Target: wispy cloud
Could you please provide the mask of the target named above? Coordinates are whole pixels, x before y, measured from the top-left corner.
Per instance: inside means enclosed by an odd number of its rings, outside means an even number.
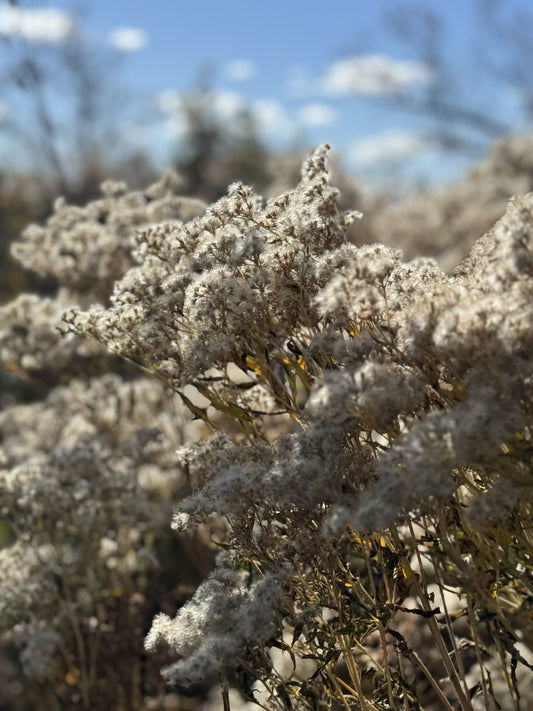
[[[245,81],[250,79],[256,72],[256,65],[251,60],[242,58],[240,59],[236,59],[228,63],[224,68],[225,75],[230,79],[234,81]]]
[[[218,90],[213,93],[213,107],[215,114],[219,119],[226,120],[230,120],[246,108],[246,101],[239,93],[226,90]]]
[[[241,94],[227,90],[212,90],[206,98],[206,108],[213,113],[215,117],[222,120],[231,118],[246,108],[246,103]],[[156,106],[159,111],[166,114],[171,114],[184,113],[184,104],[187,99],[187,95],[176,90],[165,90],[156,97]]]
[[[148,41],[148,35],[144,30],[137,28],[124,26],[114,29],[109,36],[109,44],[115,49],[122,52],[133,52],[138,51],[145,47]]]
[[[298,120],[304,125],[310,127],[329,126],[335,123],[337,117],[337,113],[333,107],[325,103],[310,103],[301,107],[298,112]]]
[[[0,35],[5,37],[20,36],[31,42],[39,42],[53,44],[63,41],[73,33],[75,28],[75,22],[71,15],[55,8],[21,8],[3,3],[0,7]]]
[[[185,133],[187,125],[185,106],[187,95],[176,90],[167,90],[160,93],[155,100],[155,107],[166,116],[164,127],[165,133],[173,138],[180,137]],[[231,122],[241,112],[246,108],[246,103],[243,97],[239,93],[227,90],[214,90],[209,93],[209,103],[205,106],[213,115],[216,120],[223,122]]]
[[[252,106],[252,113],[258,124],[260,130],[262,134],[269,138],[286,140],[291,138],[295,129],[294,121],[290,118],[285,108],[282,103],[274,99],[268,98],[264,98],[254,102]]]
[[[183,107],[183,97],[181,93],[175,90],[168,89],[162,92],[155,97],[155,108],[164,115],[163,124],[158,137],[161,138],[161,134],[170,139],[179,139],[185,134],[187,127],[186,119]]]
[[[223,124],[229,132],[239,125],[236,120],[243,111],[247,111],[256,123],[260,134],[264,139],[283,142],[292,140],[303,126],[310,128],[333,125],[337,118],[337,111],[326,102],[309,103],[302,106],[295,112],[290,112],[282,102],[272,97],[267,97],[250,102],[239,92],[220,89],[212,89],[206,99],[205,109],[211,113],[215,119]],[[156,97],[155,106],[164,116],[164,130],[167,135],[178,139],[185,133],[187,126],[186,106],[187,94],[174,90],[165,90]]]
[[[156,97],[155,102],[156,108],[163,113],[166,114],[178,113],[182,110],[183,102],[182,96],[178,91],[169,89],[162,92]]]
[[[349,148],[349,161],[355,164],[367,166],[373,163],[402,160],[412,155],[431,148],[432,144],[425,136],[416,133],[390,130],[355,141]]]
[[[432,79],[432,72],[429,66],[422,62],[401,60],[397,60],[384,55],[373,54],[352,56],[338,61],[330,66],[321,82],[323,91],[329,96],[343,96],[352,94],[373,95],[385,95],[405,88],[412,84],[426,83]]]

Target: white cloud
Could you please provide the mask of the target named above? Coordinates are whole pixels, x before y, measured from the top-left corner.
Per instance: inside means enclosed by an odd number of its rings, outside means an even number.
[[[8,106],[4,103],[0,101],[0,124],[5,123],[7,120],[9,116],[9,110]]]
[[[415,133],[398,131],[388,131],[372,135],[354,142],[348,150],[348,159],[355,164],[368,164],[380,162],[401,160],[419,152],[431,148],[431,144],[425,137]]]
[[[156,98],[155,107],[167,117],[164,124],[164,132],[173,138],[178,138],[185,133],[187,125],[184,102],[187,102],[187,95],[174,90],[168,90],[161,92]],[[206,109],[213,112],[215,119],[222,122],[231,122],[242,111],[246,108],[246,103],[243,97],[236,92],[221,90],[212,90],[209,94],[209,99],[206,105]]]
[[[163,127],[163,134],[172,139],[181,139],[187,133],[187,124],[184,115],[181,113],[177,113],[167,117],[164,122]]]
[[[246,105],[245,101],[241,95],[235,92],[222,90],[213,91],[213,106],[216,116],[222,120],[230,120],[245,109]]]
[[[429,66],[421,62],[414,61],[396,60],[386,56],[385,55],[361,55],[349,57],[338,61],[330,66],[322,81],[322,87],[326,94],[333,96],[340,96],[352,94],[375,95],[384,95],[404,88],[411,84],[418,83],[425,83],[431,80],[432,72]]]
[[[132,27],[122,26],[124,27],[119,27],[112,31],[109,37],[109,42],[114,49],[123,52],[135,52],[145,47],[148,41],[148,35],[144,30]]]
[[[330,105],[323,103],[309,103],[300,108],[298,112],[298,117],[301,123],[308,127],[329,126],[336,122],[337,113]]]
[[[21,8],[5,4],[0,7],[0,36],[8,37],[20,35],[29,41],[53,44],[60,42],[72,34],[75,28],[74,20],[70,15],[58,9],[52,8]]]
[[[183,100],[182,95],[178,92],[174,90],[165,90],[156,97],[156,107],[162,112],[168,114],[177,113],[182,110]]]
[[[227,125],[228,130],[232,130],[235,120],[241,112],[248,110],[257,123],[259,132],[269,138],[288,140],[295,134],[297,125],[280,102],[271,98],[258,100],[250,104],[240,93],[227,90],[210,90],[209,95],[209,100],[206,104],[206,108],[213,112],[215,119]],[[187,123],[187,119],[184,109],[184,103],[187,99],[187,95],[174,90],[167,90],[160,93],[155,100],[155,106],[165,117],[164,132],[174,138],[184,134]]]
[[[235,81],[245,81],[251,78],[256,73],[256,66],[251,60],[245,59],[237,59],[228,63],[225,67],[225,74],[231,79]]]
[[[257,120],[260,131],[268,136],[273,137],[286,139],[290,138],[295,128],[294,123],[289,117],[285,109],[281,103],[273,99],[262,99],[254,102],[252,106],[253,116]]]
[[[206,98],[206,109],[210,110],[214,113],[215,117],[221,120],[229,120],[245,109],[246,105],[245,101],[239,93],[225,90],[212,90]],[[156,98],[156,106],[162,113],[169,114],[176,114],[183,113],[184,105],[184,101],[187,101],[187,95],[174,90],[167,90],[160,93]]]

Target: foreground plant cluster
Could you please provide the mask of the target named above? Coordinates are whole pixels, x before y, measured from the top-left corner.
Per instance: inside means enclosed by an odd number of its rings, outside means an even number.
[[[533,194],[511,199],[506,212],[452,273],[444,273],[433,259],[402,260],[401,253],[380,244],[356,246],[347,240],[348,225],[362,215],[341,210],[328,178],[325,145],[306,160],[298,187],[266,202],[242,184],[231,185],[226,196],[210,206],[176,196],[175,176],[167,175],[145,193],[128,193],[122,184],[106,184],[104,198],[80,209],[59,202],[47,226],[27,229],[13,251],[25,265],[60,282],[58,295],[46,300],[24,294],[0,311],[0,356],[5,367],[46,385],[48,397],[36,403],[8,407],[0,417],[2,456],[1,517],[11,536],[0,552],[0,618],[17,668],[60,707],[91,708],[115,688],[110,708],[139,709],[152,682],[143,678],[141,645],[166,657],[163,676],[177,689],[221,682],[224,707],[230,707],[228,688],[239,688],[244,698],[267,709],[455,710],[526,709],[533,696],[533,377]],[[163,536],[173,508],[172,526],[178,533],[199,531],[202,551],[217,547],[216,564],[184,604],[153,594],[150,581],[162,578],[157,543]],[[125,679],[109,649],[131,658]]]

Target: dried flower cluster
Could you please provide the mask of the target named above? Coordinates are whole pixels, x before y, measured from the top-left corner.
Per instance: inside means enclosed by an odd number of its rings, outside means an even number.
[[[179,530],[206,520],[212,512],[229,518],[232,546],[266,576],[283,576],[293,594],[283,619],[310,642],[328,623],[310,622],[317,604],[335,610],[338,629],[347,612],[332,590],[316,592],[315,607],[309,598],[310,580],[298,593],[297,576],[323,576],[326,560],[346,542],[347,530],[396,533],[385,545],[358,538],[367,558],[389,556],[401,567],[404,588],[411,591],[419,585],[411,567],[420,543],[412,529],[413,522],[437,539],[444,513],[454,511],[459,558],[433,573],[444,589],[447,575],[461,593],[468,591],[460,536],[474,538],[471,528],[493,525],[520,510],[529,521],[531,491],[526,451],[530,448],[533,299],[533,256],[531,232],[533,196],[513,200],[504,216],[451,276],[426,259],[403,264],[397,251],[378,245],[357,248],[346,242],[346,227],[354,216],[341,213],[326,176],[323,147],[304,166],[302,181],[294,191],[265,203],[238,183],[203,215],[183,227],[148,230],[139,236],[138,265],[116,284],[110,307],[69,314],[71,329],[96,337],[114,351],[154,369],[202,419],[212,424],[215,410],[242,423],[243,437],[231,439],[219,435],[182,453],[182,465],[198,481],[198,492],[178,507],[173,523]],[[205,626],[201,644],[186,645],[187,675],[176,665],[169,673],[182,682],[198,679],[228,659]],[[268,393],[276,412],[288,414],[295,423],[293,430],[270,441],[266,419],[268,412],[241,397],[243,388]],[[373,700],[409,697],[401,666],[379,673],[374,665]],[[173,621],[157,622],[157,635],[173,644],[184,635],[190,618],[181,614]],[[448,669],[451,688],[465,709],[472,705],[458,669]],[[347,570],[348,561],[339,554],[328,578],[361,575]],[[182,390],[192,383],[206,400],[204,408],[193,404]],[[521,566],[527,566],[528,533],[514,543]],[[351,669],[352,694],[363,708],[361,678]],[[300,686],[301,703],[316,703],[309,686]],[[376,564],[382,576],[397,569],[385,560]],[[506,489],[505,508],[492,496],[493,490]],[[367,590],[379,619],[379,591]],[[337,634],[332,645],[350,666]],[[266,641],[260,634],[246,646],[260,648]],[[204,606],[203,587],[190,605]],[[391,587],[386,596],[393,616],[395,597]],[[231,365],[249,378],[235,382]],[[331,682],[328,664],[323,657],[321,673]],[[429,593],[417,592],[422,604],[429,606]],[[409,533],[400,535],[398,525],[409,521]],[[479,691],[489,694],[480,669]],[[365,635],[381,626],[367,621]],[[228,618],[235,589],[227,594]],[[480,543],[479,565],[486,565]],[[499,603],[499,614],[505,619],[505,605]],[[508,586],[499,576],[497,590]],[[443,543],[442,561],[450,554]]]
[[[109,180],[102,187],[103,197],[83,207],[67,205],[63,199],[56,200],[54,212],[45,226],[30,225],[13,246],[13,254],[25,267],[57,282],[60,288],[54,298],[43,298],[30,294],[22,294],[12,302],[0,307],[0,364],[9,372],[49,383],[64,381],[65,377],[85,373],[88,367],[96,374],[116,367],[97,344],[61,336],[59,330],[63,313],[70,307],[107,302],[114,283],[133,265],[132,251],[135,245],[135,233],[147,226],[161,223],[179,225],[206,210],[203,202],[177,195],[180,183],[177,174],[166,172],[159,181],[144,191],[127,192],[125,184]]]
[[[12,249],[25,265],[59,282],[57,294],[45,298],[26,293],[0,308],[0,364],[10,378],[4,382],[0,420],[0,624],[5,640],[17,654],[17,666],[0,648],[0,705],[18,709],[24,695],[32,708],[56,708],[57,696],[65,706],[102,707],[130,694],[133,674],[139,674],[142,639],[153,602],[145,595],[162,571],[156,552],[167,529],[173,500],[182,496],[187,485],[176,465],[175,448],[198,433],[197,425],[184,420],[182,406],[169,398],[156,379],[129,370],[98,343],[61,335],[59,328],[65,309],[107,300],[112,285],[133,263],[131,252],[136,229],[164,218],[179,224],[205,209],[200,202],[176,196],[177,176],[168,174],[144,192],[126,193],[123,185],[106,184],[103,198],[81,209],[59,201],[46,227],[30,227]],[[119,653],[129,669],[105,673]],[[37,705],[35,683],[42,697],[42,706]],[[27,405],[16,404],[17,399],[37,400]]]
[[[114,283],[132,265],[131,252],[135,231],[162,221],[180,223],[204,212],[205,204],[200,201],[181,197],[176,194],[180,184],[177,175],[169,171],[163,175],[159,181],[143,192],[127,192],[126,184],[115,181],[108,181],[102,185],[103,197],[82,207],[68,205],[62,197],[56,201],[53,214],[45,226],[31,225],[24,232],[21,238],[13,247],[13,255],[28,268],[42,275],[55,279],[65,287],[99,300],[106,298]]]
[[[170,500],[183,492],[184,482],[175,465],[174,447],[184,436],[183,414],[173,407],[157,382],[145,378],[125,383],[117,375],[106,375],[87,383],[74,379],[68,386],[55,388],[44,402],[12,407],[0,414],[1,465],[0,515],[4,526],[9,525],[15,543],[0,549],[0,618],[18,652],[24,675],[32,681],[59,680],[65,675],[73,675],[71,702],[95,703],[101,693],[108,693],[109,680],[98,679],[105,661],[93,657],[102,646],[108,654],[122,644],[140,645],[142,640],[142,615],[131,607],[143,602],[143,593],[159,565],[154,549],[155,533],[165,529],[171,511]],[[129,625],[117,639],[114,619],[129,610]]]
[[[504,211],[509,197],[515,194],[525,194],[533,190],[533,140],[528,134],[503,137],[492,146],[486,159],[473,167],[463,179],[439,189],[414,195],[391,204],[379,199],[367,200],[363,207],[371,238],[401,249],[407,259],[423,255],[434,257],[442,268],[450,271],[467,255],[474,242],[487,232]]]
[[[241,183],[230,186],[227,195],[188,221],[156,210],[155,223],[127,233],[124,261],[114,269],[104,259],[103,292],[85,278],[95,269],[94,254],[82,257],[79,276],[68,276],[54,247],[47,248],[62,286],[82,291],[82,298],[64,313],[65,344],[80,349],[79,335],[138,365],[158,378],[212,434],[181,445],[175,458],[168,455],[172,432],[160,396],[144,390],[134,397],[142,414],[122,413],[127,391],[148,388],[147,380],[119,385],[108,378],[85,387],[74,380],[67,391],[55,391],[47,403],[32,407],[31,429],[54,446],[34,446],[40,453],[29,457],[18,409],[1,425],[14,460],[6,460],[7,504],[17,522],[47,521],[46,510],[36,510],[36,492],[71,481],[71,491],[56,496],[62,519],[120,515],[131,531],[156,515],[140,485],[151,477],[189,482],[193,492],[176,505],[171,526],[181,532],[203,524],[224,550],[212,572],[174,618],[167,609],[157,615],[144,644],[152,651],[164,640],[177,656],[163,674],[180,687],[220,675],[227,707],[229,682],[268,709],[438,709],[519,708],[533,668],[531,450],[533,366],[533,194],[511,200],[504,215],[451,274],[429,258],[403,262],[401,252],[379,244],[356,247],[347,239],[349,224],[361,214],[340,210],[337,191],[329,185],[324,145],[305,162],[298,187],[266,202]],[[133,198],[120,190],[103,201],[116,223]],[[4,555],[28,558],[27,569],[36,571],[36,560],[18,540]],[[112,397],[115,423],[87,403]],[[142,421],[165,433],[158,445],[136,425]],[[78,242],[79,216],[61,239]],[[47,424],[46,409],[52,407],[63,428]],[[83,507],[91,495],[100,502],[98,512]],[[121,434],[112,442],[101,435],[116,428]],[[114,546],[102,538],[98,546],[113,553]],[[47,632],[42,645],[54,646]]]

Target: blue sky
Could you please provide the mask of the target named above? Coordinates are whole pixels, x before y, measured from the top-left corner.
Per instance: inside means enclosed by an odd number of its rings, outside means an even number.
[[[440,49],[444,68],[450,75],[449,87],[457,86],[459,104],[463,100],[473,109],[491,113],[514,131],[528,129],[522,110],[522,86],[511,78],[492,77],[476,59],[483,54],[499,65],[508,60],[507,49],[518,53],[512,41],[501,49],[475,46],[483,40],[479,0],[428,0],[414,4],[400,0],[334,0],[324,1],[269,0],[268,4],[249,0],[199,0],[187,3],[176,0],[68,0],[21,2],[16,7],[0,2],[0,34],[7,38],[21,31],[29,44],[48,47],[58,45],[69,32],[68,21],[81,7],[76,30],[81,41],[90,42],[104,52],[111,48],[122,57],[114,79],[127,88],[130,100],[136,102],[144,119],[124,118],[123,137],[143,146],[164,163],[183,137],[182,96],[195,85],[201,69],[209,66],[215,106],[222,122],[231,127],[234,114],[245,106],[256,118],[266,142],[281,150],[304,145],[309,147],[328,141],[343,159],[347,170],[365,175],[396,173],[420,180],[437,183],[456,178],[473,159],[473,153],[445,150],[431,136],[436,124],[421,111],[399,110],[394,94],[409,100],[424,96],[437,81],[420,47],[409,41],[405,34],[419,26],[426,10],[436,14],[442,33],[427,43],[427,50]],[[532,6],[528,0],[502,0],[496,3],[496,17],[502,27]],[[390,31],[390,14],[396,12],[407,28],[403,33]],[[0,96],[4,113],[8,117],[12,107]],[[479,134],[480,151],[488,142],[487,135]],[[476,133],[475,123],[464,135]]]

